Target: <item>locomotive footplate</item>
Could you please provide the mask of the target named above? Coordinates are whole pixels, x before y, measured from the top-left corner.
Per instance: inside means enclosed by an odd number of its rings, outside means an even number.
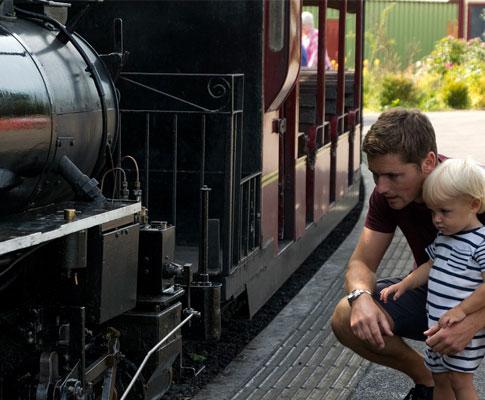
[[[105,201],[100,203],[71,201],[37,209],[8,217],[0,220],[0,255],[30,247],[96,226],[125,218],[129,218],[141,211],[141,203],[133,203]],[[65,220],[65,210],[74,210],[75,215],[72,220]]]

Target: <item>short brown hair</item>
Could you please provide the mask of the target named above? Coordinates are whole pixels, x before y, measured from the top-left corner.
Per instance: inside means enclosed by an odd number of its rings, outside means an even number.
[[[419,165],[426,158],[427,154],[431,151],[437,154],[437,148],[435,134],[434,130],[427,116],[418,110],[414,109],[393,108],[382,113],[377,120],[371,127],[364,139],[363,144],[363,150],[369,158],[381,155],[394,154],[399,155],[404,163],[413,163]]]

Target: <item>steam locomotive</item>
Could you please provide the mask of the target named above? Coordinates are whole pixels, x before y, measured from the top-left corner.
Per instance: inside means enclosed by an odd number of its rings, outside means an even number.
[[[0,0],[0,399],[159,399],[181,371],[182,331],[205,340],[217,340],[221,333],[221,305],[242,299],[251,318],[358,201],[360,162],[363,0],[277,1],[161,1],[72,0],[68,3],[48,0]],[[317,11],[319,27],[319,61],[317,70],[300,68],[301,5],[312,6]],[[355,68],[349,70],[345,31],[349,19],[355,22],[353,57]],[[324,71],[325,42],[335,47],[336,71]],[[336,13],[337,36],[328,27],[327,11]]]

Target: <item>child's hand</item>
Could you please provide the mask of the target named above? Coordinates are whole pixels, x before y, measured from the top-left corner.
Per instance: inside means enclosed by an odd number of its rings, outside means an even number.
[[[466,316],[465,312],[462,309],[459,305],[455,307],[454,307],[446,312],[447,313],[443,314],[439,320],[439,325],[443,328],[448,327],[458,322],[463,320]]]
[[[394,293],[393,300],[395,301],[406,291],[406,287],[400,282],[401,283],[394,284],[388,287],[383,289],[380,294],[380,299],[385,303],[387,303],[388,299],[389,296]]]

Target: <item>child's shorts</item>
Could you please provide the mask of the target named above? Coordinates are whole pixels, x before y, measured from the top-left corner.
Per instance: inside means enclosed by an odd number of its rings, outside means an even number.
[[[485,330],[482,329],[477,333],[469,344],[465,347],[464,351],[451,355],[444,355],[434,352],[428,347],[425,352],[425,365],[434,373],[440,373],[454,371],[465,373],[473,373],[478,367],[485,354]]]
[[[426,309],[427,286],[422,286],[415,289],[406,291],[397,301],[390,300],[386,303],[380,302],[380,291],[386,287],[401,281],[405,277],[395,277],[377,280],[376,289],[374,292],[374,298],[386,311],[390,315],[394,322],[394,327],[393,332],[398,336],[420,341],[424,341],[427,337],[422,333],[428,329],[428,323]]]

